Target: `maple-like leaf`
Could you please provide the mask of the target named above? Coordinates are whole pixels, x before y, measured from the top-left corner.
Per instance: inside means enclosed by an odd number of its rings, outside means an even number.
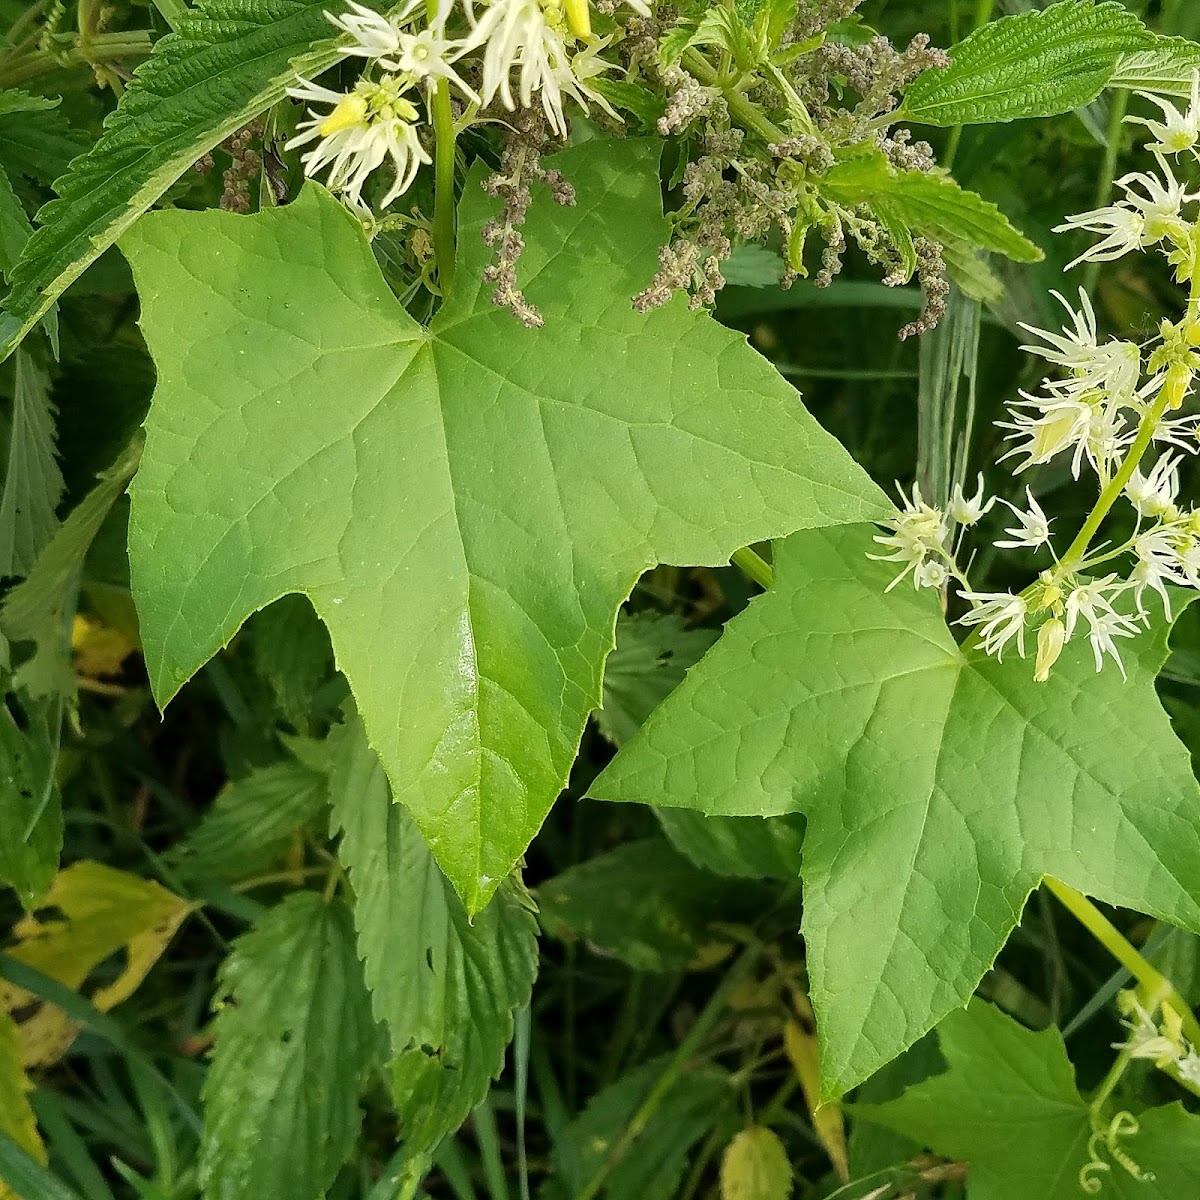
[[[938,1153],[968,1163],[966,1200],[1008,1200],[1015,1197],[1043,1200],[1079,1200],[1090,1193],[1081,1186],[1081,1171],[1094,1164],[1084,1177],[1101,1182],[1098,1192],[1111,1200],[1177,1200],[1195,1192],[1196,1172],[1200,1162],[1200,1118],[1176,1104],[1142,1111],[1114,1142],[1136,1174],[1112,1154],[1103,1138],[1092,1140],[1098,1130],[1107,1130],[1114,1105],[1094,1121],[1087,1102],[1080,1096],[1062,1037],[1057,1028],[1031,1032],[993,1006],[975,999],[966,1010],[953,1013],[938,1026],[937,1036],[948,1070],[907,1089],[900,1098],[882,1105],[854,1104],[853,1115],[912,1137]]]
[[[870,526],[799,533],[777,546],[775,585],[729,625],[720,642],[651,717],[589,790],[595,798],[647,802],[731,816],[805,812],[803,929],[821,1038],[824,1095],[837,1095],[866,1078],[967,1000],[1016,923],[1029,893],[1047,874],[1094,896],[1200,931],[1200,794],[1187,756],[1154,693],[1154,680],[1167,652],[1163,625],[1124,647],[1129,680],[1112,668],[1097,676],[1086,640],[1070,643],[1046,684],[1034,683],[1031,663],[1012,655],[1001,662],[956,646],[932,592],[900,588],[885,593],[891,565],[869,560]]]
[[[160,372],[142,467],[131,489],[130,566],[152,686],[161,705],[256,611],[290,591],[307,593],[324,622],[388,778],[471,911],[479,910],[534,836],[566,778],[588,715],[600,703],[603,662],[613,644],[615,612],[642,571],[655,563],[718,564],[745,543],[803,528],[883,516],[891,506],[839,446],[804,410],[795,392],[735,334],[677,301],[647,316],[634,312],[629,298],[647,285],[669,231],[662,214],[656,145],[627,141],[581,144],[552,160],[576,188],[578,204],[562,208],[541,191],[529,214],[520,283],[546,319],[543,329],[526,330],[491,302],[481,228],[497,211],[477,168],[467,180],[461,212],[459,286],[428,329],[417,324],[389,292],[357,221],[315,184],[289,206],[251,216],[163,211],[144,218],[123,241],[141,295],[143,330]]]

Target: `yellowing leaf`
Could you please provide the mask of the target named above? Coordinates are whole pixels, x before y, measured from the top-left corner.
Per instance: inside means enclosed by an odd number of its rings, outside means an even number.
[[[788,1021],[784,1029],[785,1049],[799,1080],[812,1116],[813,1127],[826,1151],[840,1179],[849,1181],[849,1164],[845,1128],[842,1112],[836,1103],[820,1104],[820,1071],[818,1042],[816,1036],[794,1021]]]
[[[28,1094],[32,1086],[22,1066],[20,1047],[20,1035],[17,1025],[7,1013],[0,1012],[0,1130],[9,1136],[23,1149],[44,1165],[47,1161],[47,1155],[36,1126],[36,1120],[28,1099]],[[19,1200],[14,1192],[0,1180],[0,1200]]]
[[[118,951],[126,951],[125,967],[114,981],[91,994],[90,1001],[103,1012],[132,995],[165,948],[183,920],[195,907],[155,883],[92,861],[81,861],[59,872],[39,913],[20,920],[12,931],[18,943],[8,951],[16,959],[80,992],[92,970]],[[54,1062],[70,1046],[80,1027],[56,1007],[18,987],[0,981],[0,1008],[15,1016],[20,1010],[32,1010],[24,1020],[18,1020],[21,1059],[26,1067]]]
[[[721,1163],[720,1182],[722,1200],[787,1200],[792,1191],[792,1172],[785,1148],[776,1134],[766,1127],[753,1127],[740,1131],[727,1147]]]
[[[77,614],[74,618],[71,641],[75,671],[80,675],[90,678],[101,678],[119,675],[125,659],[137,648],[137,643],[126,631],[110,626],[99,620],[85,614]]]

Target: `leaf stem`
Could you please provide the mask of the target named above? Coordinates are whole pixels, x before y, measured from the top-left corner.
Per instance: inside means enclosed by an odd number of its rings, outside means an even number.
[[[1200,1047],[1200,1025],[1191,1008],[1170,980],[1157,970],[1084,895],[1060,881],[1046,876],[1044,882],[1046,887],[1064,906],[1136,980],[1147,1004],[1156,1008],[1165,1001],[1181,1015],[1183,1028],[1192,1044]]]
[[[0,63],[0,87],[9,87],[54,70],[82,65],[97,66],[131,57],[144,57],[150,53],[153,45],[150,32],[142,30],[91,35],[85,42],[76,34],[57,35],[51,40],[59,44],[24,55],[10,55]]]
[[[456,134],[451,107],[448,80],[439,79],[430,101],[431,117],[435,132],[435,193],[433,231],[434,249],[438,272],[438,281],[443,299],[449,295],[454,282],[456,259],[456,215],[454,187],[456,144]]]
[[[729,561],[737,567],[749,578],[765,590],[769,590],[774,583],[774,572],[772,567],[749,546],[735,551]]]
[[[608,1177],[646,1128],[671,1090],[676,1085],[691,1059],[712,1031],[723,1014],[731,995],[756,965],[762,953],[762,946],[756,943],[747,947],[724,977],[687,1035],[675,1050],[669,1063],[631,1119],[610,1152],[601,1163],[585,1187],[578,1194],[575,1200],[595,1200]]]

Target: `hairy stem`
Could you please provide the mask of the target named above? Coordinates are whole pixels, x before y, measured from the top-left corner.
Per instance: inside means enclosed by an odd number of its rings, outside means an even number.
[[[685,69],[706,86],[719,88],[728,106],[731,117],[744,128],[754,133],[767,143],[776,143],[786,141],[789,135],[773,123],[752,103],[745,96],[733,89],[721,87],[719,73],[698,50],[691,48],[683,52],[682,63]]]

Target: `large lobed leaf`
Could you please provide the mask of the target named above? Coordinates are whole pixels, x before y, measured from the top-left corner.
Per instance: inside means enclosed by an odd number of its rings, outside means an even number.
[[[182,15],[177,30],[159,41],[106,123],[102,136],[54,185],[59,196],[39,212],[40,224],[10,276],[11,289],[0,324],[0,359],[9,354],[72,281],[109,246],[200,157],[241,126],[279,100],[297,73],[316,74],[338,58],[326,16],[327,0],[201,0]]]
[[[1080,1172],[1093,1157],[1103,1166],[1092,1177],[1102,1182],[1102,1194],[1118,1200],[1178,1200],[1195,1192],[1196,1169],[1200,1162],[1200,1119],[1177,1104],[1140,1113],[1136,1133],[1122,1137],[1116,1144],[1145,1177],[1137,1179],[1101,1145],[1089,1145],[1095,1131],[1086,1101],[1080,1096],[1059,1030],[1032,1032],[984,1001],[974,1000],[966,1010],[951,1014],[938,1026],[938,1039],[948,1070],[909,1089],[897,1099],[882,1105],[855,1104],[854,1115],[907,1135],[943,1155],[968,1162],[967,1200],[1010,1200],[1013,1196],[1041,1200],[1077,1200],[1088,1193],[1081,1187]],[[1111,1113],[1100,1118],[1099,1127],[1106,1127]]]
[[[439,869],[410,817],[390,796],[386,778],[358,719],[335,732],[329,785],[334,827],[342,832],[339,851],[355,891],[355,921],[359,951],[376,1018],[387,1027],[391,1045],[390,1073],[394,1100],[407,1161],[414,1162],[434,1149],[443,1136],[454,1131],[487,1093],[492,1079],[499,1073],[513,1032],[514,1012],[528,1004],[538,967],[537,926],[528,897],[517,880],[506,881],[481,914],[471,921],[461,900]]]
[[[1129,9],[1115,0],[1063,0],[1043,10],[1033,10],[985,24],[949,50],[952,64],[944,70],[923,72],[906,91],[900,118],[938,126],[999,122],[1059,114],[1091,103],[1108,83],[1121,56],[1154,46],[1155,38]]]
[[[360,1120],[358,1095],[375,1060],[378,1038],[355,949],[350,914],[340,902],[327,903],[316,893],[298,891],[267,912],[235,944],[221,968],[215,1050],[204,1086],[205,1120],[199,1167],[206,1200],[312,1200],[325,1192],[356,1141]]]
[[[1012,656],[1002,663],[956,646],[933,595],[900,588],[886,594],[889,566],[869,560],[870,527],[799,533],[778,546],[776,584],[729,625],[722,639],[597,780],[589,794],[601,799],[649,802],[726,815],[805,813],[803,926],[822,1043],[823,1088],[827,1097],[848,1090],[915,1041],[945,1013],[965,1003],[1011,931],[1032,888],[1047,874],[1108,902],[1137,908],[1194,930],[1200,928],[1200,794],[1189,761],[1154,693],[1154,680],[1167,652],[1162,624],[1129,646],[1127,684],[1114,669],[1097,676],[1086,644],[1070,644],[1046,685],[1033,683],[1031,663]]]
[[[662,216],[656,145],[633,141],[581,144],[553,160],[577,188],[578,207],[559,207],[541,190],[531,208],[521,283],[547,319],[543,329],[527,330],[493,305],[481,279],[489,255],[479,230],[497,210],[473,171],[462,204],[460,284],[428,330],[415,323],[387,289],[357,221],[315,184],[289,207],[243,218],[219,212],[150,214],[124,240],[143,304],[142,326],[160,372],[142,468],[132,487],[131,568],[152,687],[163,705],[253,612],[289,592],[306,593],[324,622],[388,778],[471,911],[479,911],[526,848],[564,784],[589,713],[597,706],[617,609],[642,571],[658,562],[718,564],[742,544],[801,528],[882,516],[891,509],[882,494],[804,410],[796,393],[736,334],[678,302],[644,316],[629,301],[650,277],[669,230]]]

